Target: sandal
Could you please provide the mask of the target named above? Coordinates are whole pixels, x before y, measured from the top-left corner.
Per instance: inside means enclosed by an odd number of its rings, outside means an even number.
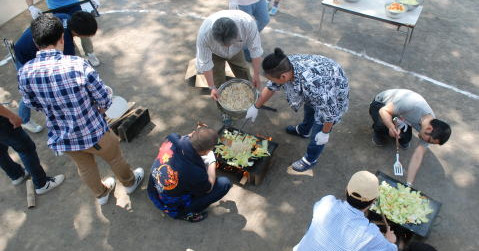
[[[205,212],[197,213],[191,213],[193,212],[188,213],[182,217],[180,219],[194,223],[199,222],[207,218],[208,215],[206,211]]]

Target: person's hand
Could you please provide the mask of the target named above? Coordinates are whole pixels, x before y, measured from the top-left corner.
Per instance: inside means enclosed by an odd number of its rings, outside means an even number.
[[[255,122],[255,120],[258,114],[258,108],[255,107],[255,105],[253,105],[248,108],[247,113],[245,117],[245,119],[251,119],[252,122]]]
[[[395,128],[389,128],[389,136],[394,138],[398,137],[396,138],[400,138],[400,131]]]
[[[216,88],[212,88],[210,93],[210,97],[214,100],[217,101],[219,98],[219,94],[217,89]]]
[[[259,75],[254,75],[252,81],[253,86],[256,88],[260,88],[261,86],[261,80]]]
[[[98,0],[91,0],[92,3],[97,10],[100,6],[100,1]]]
[[[390,229],[390,226],[388,226],[386,231],[385,236],[388,241],[392,243],[396,243],[397,239],[396,235],[393,233],[395,232]]]
[[[400,132],[401,131],[406,132],[408,128],[408,127],[407,123],[400,119],[396,117],[393,120],[396,125],[396,126]]]
[[[327,143],[329,139],[329,134],[325,133],[321,131],[316,134],[315,139],[317,145],[323,145]]]
[[[8,118],[10,123],[12,124],[14,128],[17,128],[21,126],[22,122],[21,118],[17,115],[12,113],[12,115]]]
[[[42,11],[38,8],[33,5],[32,5],[28,7],[28,11],[29,10],[31,15],[33,19],[35,19],[42,14]]]

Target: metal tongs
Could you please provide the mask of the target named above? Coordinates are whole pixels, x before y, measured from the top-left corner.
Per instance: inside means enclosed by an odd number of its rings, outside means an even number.
[[[396,160],[393,166],[394,174],[394,175],[399,176],[403,176],[403,169],[402,165],[399,160],[399,142],[398,137],[397,135],[395,140],[396,142]],[[397,119],[398,119],[397,117],[393,119],[393,120],[395,124],[397,130]]]

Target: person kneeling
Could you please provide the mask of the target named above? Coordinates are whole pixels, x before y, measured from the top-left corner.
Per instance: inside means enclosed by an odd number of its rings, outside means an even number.
[[[182,219],[191,222],[197,222],[201,221],[207,217],[207,212],[203,211],[211,204],[219,200],[226,195],[231,187],[231,183],[229,179],[225,177],[216,177],[216,160],[213,151],[214,147],[218,140],[218,135],[216,131],[207,127],[199,127],[189,135],[181,136],[175,133],[168,135],[160,147],[159,152],[152,166],[148,186],[148,196],[155,206],[171,217],[177,219]]]

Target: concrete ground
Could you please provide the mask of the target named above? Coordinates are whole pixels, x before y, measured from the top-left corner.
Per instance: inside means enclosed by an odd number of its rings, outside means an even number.
[[[332,58],[342,65],[350,80],[351,97],[349,110],[340,124],[336,125],[327,146],[314,170],[299,174],[288,169],[289,164],[304,154],[307,140],[284,134],[284,128],[301,120],[302,114],[293,112],[288,106],[283,94],[275,95],[268,105],[279,109],[277,113],[262,110],[255,124],[246,126],[244,130],[271,136],[280,145],[275,154],[273,163],[261,186],[239,186],[237,182],[223,199],[209,208],[210,217],[201,223],[193,224],[164,217],[148,200],[145,189],[146,183],[131,196],[127,196],[122,186],[118,185],[108,204],[100,208],[78,176],[74,164],[65,156],[57,157],[46,147],[47,131],[30,135],[36,143],[43,166],[50,175],[64,173],[67,179],[59,188],[45,195],[37,196],[37,208],[30,210],[26,208],[26,186],[13,187],[6,175],[0,175],[0,250],[187,250],[290,250],[302,237],[311,219],[313,203],[328,193],[342,197],[348,178],[358,170],[382,171],[391,175],[394,158],[394,146],[379,148],[372,146],[368,104],[376,93],[389,88],[408,88],[421,94],[426,98],[438,117],[450,123],[454,131],[448,143],[442,146],[432,146],[425,156],[415,186],[443,204],[427,241],[439,250],[478,250],[479,163],[478,132],[479,85],[478,62],[479,21],[476,17],[479,10],[475,1],[426,1],[411,43],[401,65],[397,65],[404,37],[393,26],[343,13],[337,13],[334,22],[330,22],[331,10],[327,11],[321,37],[318,31],[322,7],[319,0],[282,1],[280,11],[261,34],[266,55],[279,45],[287,54],[298,53],[320,54]],[[200,120],[218,129],[221,124],[215,104],[206,96],[185,84],[183,78],[188,60],[194,57],[196,34],[203,18],[216,11],[227,8],[227,1],[154,1],[150,0],[134,1],[102,1],[99,31],[93,39],[96,52],[102,63],[97,69],[103,79],[116,93],[149,109],[154,125],[130,143],[122,143],[123,152],[132,165],[149,168],[164,137],[171,132],[190,133],[196,121]],[[14,66],[9,63],[0,67],[0,101],[5,102],[19,100]],[[1,36],[16,39],[32,20],[27,11],[0,27]],[[406,167],[412,153],[412,149],[400,151],[402,163]],[[111,170],[100,160],[102,175],[111,175]],[[33,118],[44,123],[43,114],[34,113]],[[3,46],[0,50],[1,57],[7,54]],[[413,146],[419,141],[414,137]]]

